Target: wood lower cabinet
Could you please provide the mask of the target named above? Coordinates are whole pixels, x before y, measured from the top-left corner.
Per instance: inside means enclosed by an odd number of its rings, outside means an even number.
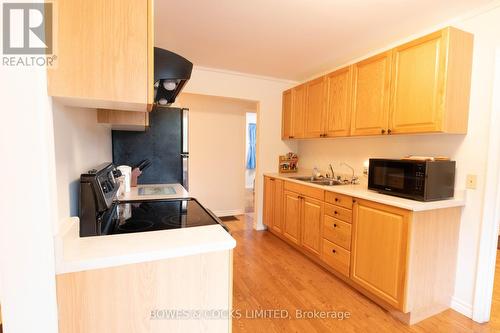
[[[264,218],[266,222],[273,213],[268,211],[269,203],[268,197],[279,198],[277,192],[282,191],[283,197],[282,231],[272,227],[268,228],[273,233],[389,311],[393,315],[405,323],[413,324],[449,308],[454,290],[454,285],[461,211],[461,207],[444,208],[425,211],[411,211],[399,208],[320,189],[293,181],[283,180],[283,186],[271,190],[268,179],[265,183],[265,199]]]
[[[391,62],[392,54],[390,51],[372,57],[353,65],[352,101],[351,130],[351,135],[372,135],[383,134],[387,131],[387,126],[389,110]]]
[[[129,111],[115,110],[97,109],[97,122],[100,124],[105,124],[110,126],[114,130],[141,131],[145,131],[149,126],[149,113],[147,112]]]
[[[266,224],[268,228],[279,233],[283,232],[282,231],[283,209],[283,181],[279,179],[268,177],[264,177],[264,224]]]
[[[345,222],[332,217],[328,215],[324,215],[323,230],[323,237],[328,240],[340,246],[349,251],[351,248],[351,232],[352,228],[350,223]]]
[[[283,211],[284,223],[283,232],[283,236],[295,244],[298,245],[300,241],[300,233],[301,211],[301,205],[302,201],[300,195],[294,192],[284,190]]]
[[[396,308],[402,311],[405,299],[405,279],[408,243],[408,229],[409,211],[364,200],[357,200],[354,206],[354,213],[352,237],[351,280]]]
[[[301,233],[301,246],[316,255],[319,256],[321,252],[321,231],[323,219],[323,209],[324,205],[323,201],[307,197],[301,197],[302,202],[301,206],[302,210]]]
[[[389,122],[389,129],[392,134],[435,132],[462,133],[467,133],[467,119],[469,95],[469,86],[471,71],[473,36],[452,28],[447,28],[395,48],[393,52],[391,106]]]
[[[287,136],[286,127],[283,128],[283,137],[294,138],[318,138],[342,136],[384,135],[393,134],[420,133],[454,133],[465,134],[467,130],[472,62],[473,35],[452,27],[448,27],[392,49],[315,79],[291,89],[297,95],[293,99],[291,117],[291,134]],[[294,115],[298,118],[305,120],[305,128],[293,121]],[[283,98],[283,109],[288,110],[289,98]],[[283,111],[283,122],[288,124],[288,113]]]
[[[53,67],[48,67],[48,94],[59,99],[64,104],[86,107],[138,111],[149,111],[153,101],[154,85],[153,68],[153,34],[154,30],[153,15],[153,0],[108,0],[104,1],[92,0],[55,0],[54,5],[54,17],[58,18],[54,33],[55,41],[54,53],[57,57]]]
[[[323,238],[322,259],[328,266],[332,268],[337,272],[345,276],[345,277],[349,277],[350,265],[350,252],[346,250],[332,242],[328,241],[329,240]]]

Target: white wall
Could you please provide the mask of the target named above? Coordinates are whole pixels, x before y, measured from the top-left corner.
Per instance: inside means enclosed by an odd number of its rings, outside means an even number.
[[[253,123],[256,124],[257,118],[257,117],[256,113],[253,113],[250,112],[246,113],[246,125],[245,129],[246,133],[246,141],[245,158],[247,158],[249,149],[249,124]],[[255,169],[245,169],[245,187],[248,189],[253,189],[255,176]]]
[[[57,332],[57,312],[55,282],[55,270],[54,247],[52,235],[53,223],[56,217],[53,140],[52,133],[51,103],[46,91],[46,75],[45,68],[0,67],[0,79],[2,128],[0,132],[0,152],[2,168],[2,178],[0,202],[0,299],[5,333]]]
[[[189,193],[218,216],[223,216],[243,214],[245,206],[245,134],[246,112],[256,110],[256,102],[209,96],[189,94],[184,93],[178,98],[178,102],[189,109]]]
[[[262,216],[263,172],[278,172],[278,156],[297,149],[294,142],[282,142],[281,137],[281,93],[296,83],[292,82],[231,72],[195,67],[191,78],[185,87],[185,92],[250,100],[259,102],[259,108],[257,118],[257,154],[255,214],[256,218],[253,226],[258,229],[263,229]]]
[[[80,174],[99,164],[112,161],[112,152],[111,131],[109,127],[97,124],[97,110],[91,109],[69,107],[53,102],[53,116],[54,136],[58,202],[58,223],[55,231],[68,221],[68,216],[78,216],[79,192],[79,180]]]
[[[495,49],[500,45],[500,9],[496,8],[452,22],[454,26],[474,34],[474,52],[468,135],[424,135],[363,138],[344,138],[316,141],[304,141],[299,144],[299,154],[302,167],[311,168],[316,165],[325,170],[329,163],[344,161],[353,165],[358,173],[362,173],[363,161],[370,157],[400,157],[408,154],[429,155],[446,155],[457,161],[456,189],[465,188],[465,174],[478,174],[477,190],[467,190],[467,205],[463,211],[460,234],[456,286],[453,307],[466,315],[471,316],[474,293],[480,229],[482,223],[493,223],[494,221],[483,221],[482,212],[483,207],[486,169],[490,120]],[[436,30],[440,27],[432,27],[427,32]]]

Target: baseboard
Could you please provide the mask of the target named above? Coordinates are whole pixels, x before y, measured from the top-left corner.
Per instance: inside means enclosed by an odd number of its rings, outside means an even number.
[[[451,306],[452,309],[470,318],[472,318],[473,312],[472,308],[472,304],[470,304],[459,299],[455,297],[452,297]]]
[[[246,214],[244,209],[237,209],[235,210],[229,210],[213,211],[213,212],[217,217],[234,216]]]
[[[267,230],[267,227],[265,225],[261,225],[256,224],[252,225],[254,226],[254,230],[259,231]]]

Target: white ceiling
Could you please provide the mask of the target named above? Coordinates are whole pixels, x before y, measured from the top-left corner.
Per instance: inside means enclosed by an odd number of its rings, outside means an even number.
[[[155,0],[155,45],[175,52],[192,61],[194,65],[300,81],[313,75],[325,71],[390,43],[457,16],[492,1],[489,0],[212,0]]]

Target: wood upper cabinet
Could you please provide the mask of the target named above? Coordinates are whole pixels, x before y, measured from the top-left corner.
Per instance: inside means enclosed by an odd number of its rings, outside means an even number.
[[[292,95],[292,100],[291,123],[291,132],[289,138],[305,138],[305,111],[306,105],[307,87],[306,83],[297,87],[293,88]]]
[[[470,76],[472,56],[473,36],[453,28],[447,28],[395,48],[393,52],[393,62],[391,108],[389,122],[389,128],[392,134],[433,132],[466,133],[467,129],[467,119],[470,84]]]
[[[274,185],[274,203],[273,220],[272,229],[277,232],[282,233],[283,231],[283,181],[275,178]]]
[[[86,107],[138,111],[148,111],[153,102],[153,52],[153,0],[105,0],[55,0],[55,8],[58,21],[54,35],[56,39],[54,52],[57,57],[54,67],[48,67],[48,93],[66,104]]]
[[[300,241],[300,233],[301,211],[301,200],[300,195],[294,192],[284,190],[283,210],[284,224],[283,231],[283,235],[289,240],[294,243],[298,245]]]
[[[289,139],[291,135],[292,131],[292,101],[293,97],[292,94],[292,89],[283,92],[282,99],[282,139]]]
[[[350,132],[351,106],[351,67],[346,67],[327,75],[325,84],[327,89],[326,91],[327,103],[324,116],[324,122],[325,126],[324,131],[324,135],[328,137],[337,136],[347,136]]]
[[[325,101],[325,77],[322,77],[306,83],[306,92],[305,115],[305,137],[310,138],[319,137],[323,137],[324,133],[324,113],[326,104]]]
[[[391,61],[392,52],[389,51],[384,53],[377,55],[353,65],[352,99],[351,130],[351,135],[369,135],[384,134],[387,129],[388,116],[389,112]]]
[[[274,178],[265,176],[264,179],[264,222],[270,229],[280,233],[282,232],[283,208],[283,181],[279,179]]]
[[[368,201],[358,199],[354,205],[353,210],[354,215],[352,228],[351,277],[352,281],[397,309],[403,310],[405,299],[405,287],[406,265],[408,246],[408,233],[410,212],[405,210]]]
[[[314,254],[320,257],[321,249],[321,230],[323,219],[324,204],[322,201],[303,196],[302,201],[302,216],[301,245]]]
[[[384,52],[291,89],[298,94],[292,100],[292,138],[304,138],[422,133],[467,133],[472,61],[473,35],[454,28],[449,27]],[[286,124],[288,116],[284,111],[283,117]],[[303,119],[306,124],[304,128],[299,119]]]
[[[97,109],[97,122],[100,124],[105,124],[110,125],[112,130],[142,131],[145,131],[149,126],[149,112],[130,111],[116,110],[101,109]]]

